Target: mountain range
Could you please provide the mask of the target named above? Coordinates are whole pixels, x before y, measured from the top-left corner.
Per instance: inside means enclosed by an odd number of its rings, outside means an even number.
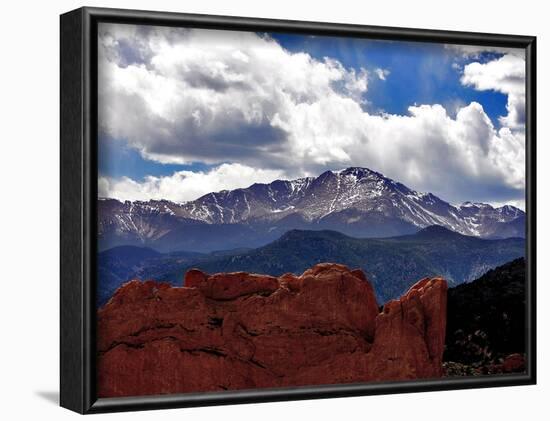
[[[338,232],[325,230],[320,231],[290,230],[276,240],[262,247],[204,254],[184,252],[160,253],[154,250],[131,246],[116,247],[98,254],[98,264],[100,283],[98,290],[98,304],[104,304],[119,286],[131,279],[167,281],[174,285],[182,285],[185,272],[193,267],[209,273],[243,271],[278,276],[287,272],[298,274],[320,262],[336,262],[350,267],[363,269],[374,287],[379,304],[403,294],[413,283],[424,277],[443,276],[451,287],[477,278],[489,270],[525,254],[525,240],[521,238],[495,239],[484,239],[460,234],[440,226],[430,226],[414,234],[387,238],[354,238]],[[129,254],[140,258],[126,258]]]
[[[147,246],[159,251],[182,251],[206,252],[246,247],[255,248],[276,240],[289,230],[332,230],[356,237],[387,237],[411,234],[431,225],[439,225],[460,234],[485,238],[525,237],[525,212],[510,205],[495,208],[489,204],[468,202],[455,206],[430,193],[420,193],[375,171],[365,168],[352,167],[339,171],[327,171],[317,177],[307,177],[294,180],[276,180],[268,184],[254,184],[247,188],[209,193],[195,200],[183,203],[160,200],[122,202],[115,199],[102,198],[98,199],[98,222],[99,250],[121,245]]]

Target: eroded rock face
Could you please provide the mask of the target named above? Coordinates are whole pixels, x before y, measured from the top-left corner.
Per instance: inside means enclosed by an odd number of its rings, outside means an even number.
[[[298,277],[288,273],[280,277],[241,273],[207,275],[195,269],[186,273],[185,286],[176,288],[163,283],[132,281],[122,286],[98,314],[98,391],[100,397],[126,396],[345,383],[439,377],[442,373],[441,363],[445,333],[447,283],[442,278],[425,279],[417,283],[399,300],[388,302],[380,314],[373,289],[362,271],[349,269],[343,265],[325,263],[314,266]]]

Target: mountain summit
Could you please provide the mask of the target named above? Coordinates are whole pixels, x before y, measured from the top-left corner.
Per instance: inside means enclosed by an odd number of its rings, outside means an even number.
[[[434,225],[438,225],[462,234],[487,238],[524,237],[525,212],[511,206],[495,208],[491,205],[467,202],[459,206],[455,206],[430,193],[420,193],[369,168],[352,167],[339,171],[327,171],[316,177],[308,177],[291,180],[276,180],[268,184],[254,184],[247,188],[209,193],[193,201],[180,204],[167,201],[148,201],[122,202],[112,199],[100,199],[98,204],[100,249],[126,244],[145,245],[161,250],[182,250],[205,251],[243,247],[255,247],[276,239],[290,229],[334,230],[357,237],[384,237],[415,233],[420,229]]]

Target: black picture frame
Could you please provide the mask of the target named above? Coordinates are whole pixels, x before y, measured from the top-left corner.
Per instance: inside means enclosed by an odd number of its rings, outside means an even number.
[[[61,135],[61,203],[60,264],[61,272],[60,405],[83,414],[105,412],[306,399],[474,388],[536,384],[536,83],[536,37],[372,26],[263,19],[85,7],[61,15],[60,93]],[[266,32],[285,32],[394,40],[522,48],[526,53],[526,147],[527,279],[526,338],[527,372],[520,374],[384,383],[356,384],[237,391],[96,399],[95,326],[96,241],[97,167],[97,22],[167,25]]]

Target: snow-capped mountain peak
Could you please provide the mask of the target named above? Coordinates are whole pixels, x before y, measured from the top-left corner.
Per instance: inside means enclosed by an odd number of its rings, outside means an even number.
[[[276,180],[267,184],[256,183],[247,188],[209,193],[193,201],[179,204],[164,200],[144,202],[119,202],[115,200],[99,200],[99,237],[129,237],[138,239],[142,244],[164,239],[176,230],[180,230],[184,237],[194,230],[201,232],[196,226],[210,226],[207,231],[214,232],[233,229],[240,225],[244,231],[250,230],[261,238],[268,238],[292,228],[313,229],[330,228],[355,236],[383,236],[407,234],[432,225],[439,225],[463,234],[484,237],[523,236],[525,213],[519,209],[509,205],[497,208],[488,204],[465,202],[456,207],[431,193],[418,192],[369,168],[352,167],[336,171],[327,171],[316,177],[307,177],[290,180]]]

